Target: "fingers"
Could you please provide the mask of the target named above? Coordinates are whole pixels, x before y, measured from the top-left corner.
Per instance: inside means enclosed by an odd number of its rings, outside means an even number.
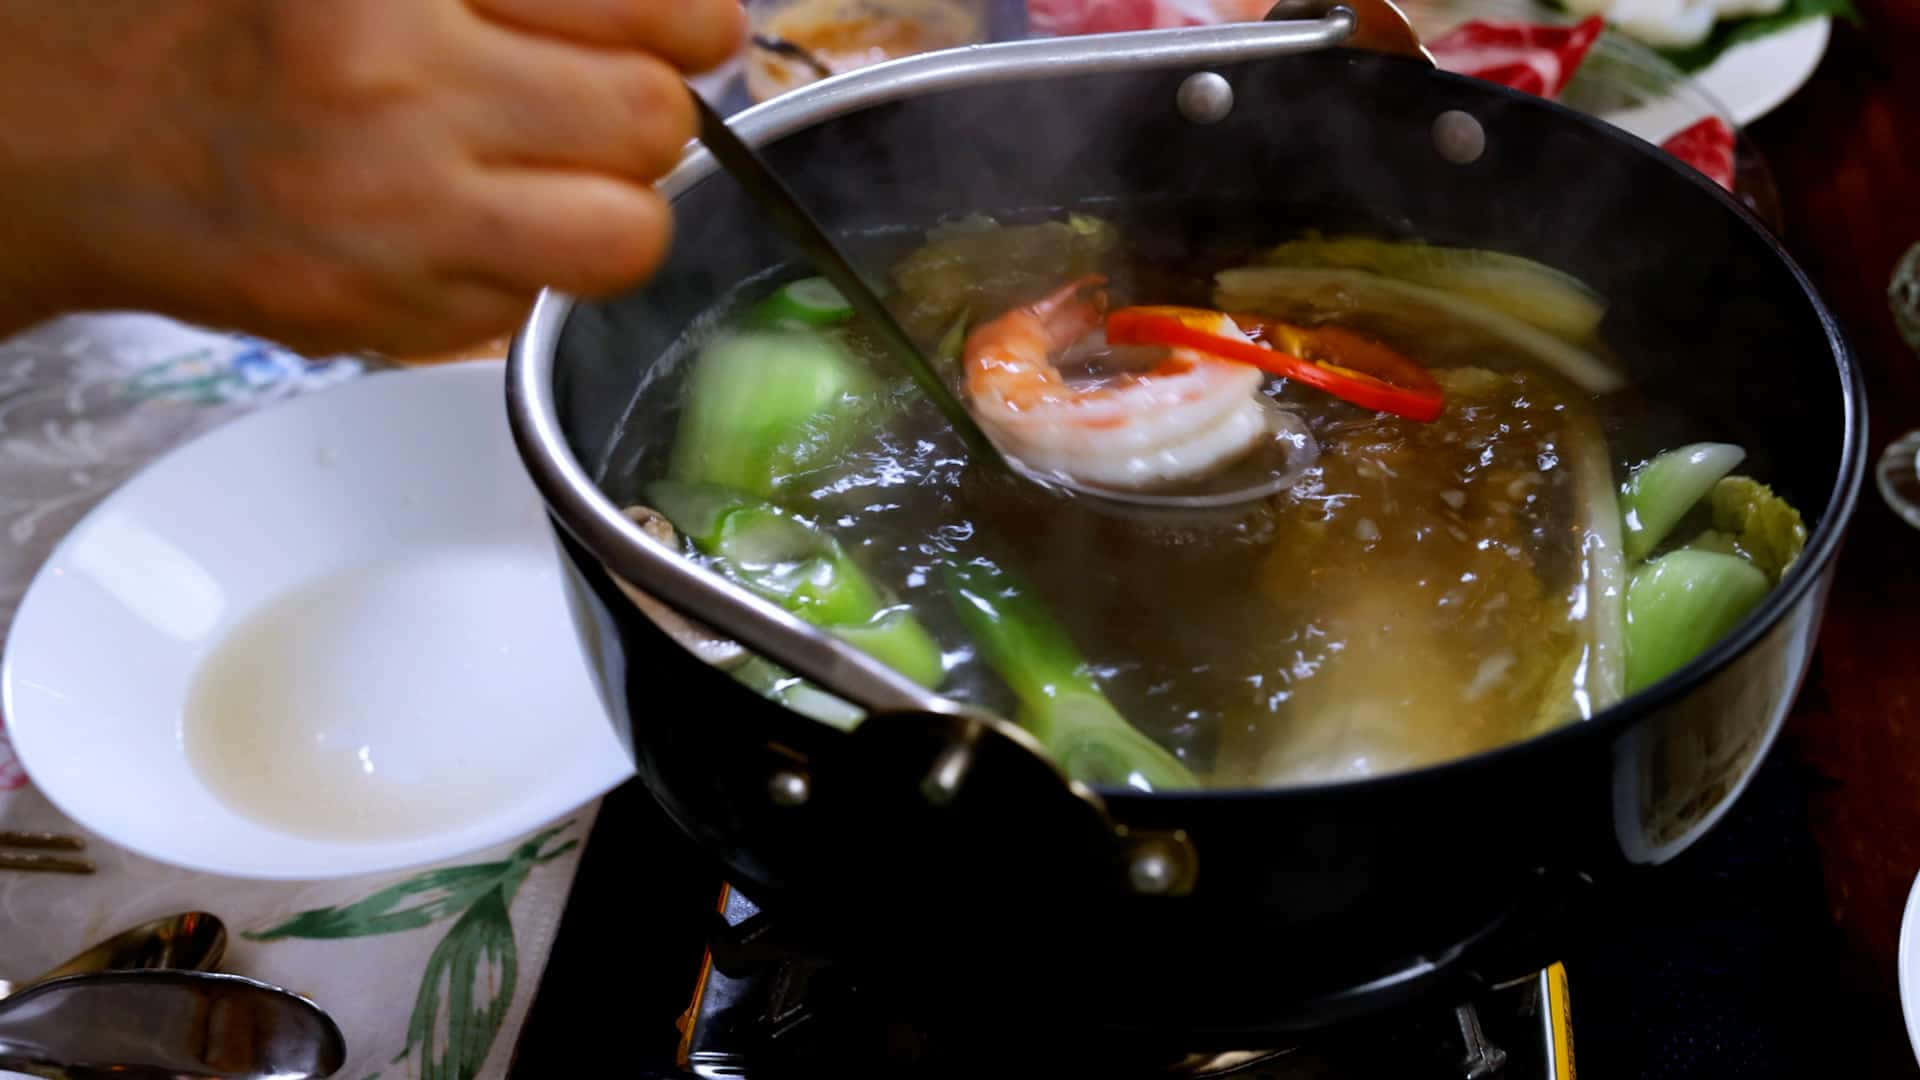
[[[665,200],[648,186],[594,173],[530,169],[492,169],[477,177],[463,199],[472,210],[447,219],[449,231],[435,245],[450,256],[441,269],[447,273],[496,283],[510,289],[547,286],[578,295],[600,295],[624,289],[652,274],[665,256],[671,235],[671,213]]]
[[[430,303],[371,305],[349,319],[330,319],[313,323],[284,341],[289,347],[318,354],[347,348],[372,350],[391,357],[415,357],[450,352],[511,335],[522,326],[538,294],[487,282],[440,282]]]
[[[650,182],[671,170],[696,132],[696,118],[690,94],[678,72],[666,63],[644,54],[584,48],[570,43],[528,39],[501,32],[475,51],[473,80],[489,91],[468,98],[457,122],[466,129],[470,149],[482,163],[594,170]]]
[[[523,322],[537,295],[538,283],[482,279],[436,272],[416,265],[411,268],[352,265],[329,259],[296,258],[278,261],[260,260],[253,274],[232,278],[221,293],[182,296],[169,310],[213,324],[249,327],[293,348],[315,354],[369,349],[395,356],[446,351],[511,332]]]
[[[493,20],[525,30],[593,45],[653,53],[685,72],[703,71],[725,61],[739,48],[747,28],[741,0],[467,0],[474,10]]]

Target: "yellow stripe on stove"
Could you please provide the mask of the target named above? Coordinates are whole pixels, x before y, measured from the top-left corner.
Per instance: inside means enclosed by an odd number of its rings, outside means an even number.
[[[1569,990],[1566,973],[1562,964],[1554,963],[1546,972],[1546,1006],[1548,1021],[1548,1029],[1552,1035],[1552,1049],[1555,1080],[1574,1080],[1575,1074]]]

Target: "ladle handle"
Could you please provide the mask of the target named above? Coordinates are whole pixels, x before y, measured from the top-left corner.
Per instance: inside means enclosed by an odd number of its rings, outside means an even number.
[[[877,294],[871,289],[826,232],[757,154],[728,128],[727,122],[698,93],[694,93],[701,140],[754,203],[838,290],[925,394],[966,442],[974,461],[998,461],[998,453],[958,398],[935,371]]]

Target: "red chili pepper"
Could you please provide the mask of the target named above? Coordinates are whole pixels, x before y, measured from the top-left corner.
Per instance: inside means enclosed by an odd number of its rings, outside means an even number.
[[[1106,322],[1106,340],[1115,345],[1156,345],[1197,350],[1224,360],[1243,363],[1311,386],[1362,407],[1429,423],[1444,410],[1444,394],[1427,370],[1384,345],[1337,327],[1304,328],[1248,316],[1233,316],[1235,322],[1250,336],[1274,341],[1275,348],[1224,336],[1207,328],[1218,323],[1219,313],[1199,309],[1172,307],[1130,307],[1111,312]]]

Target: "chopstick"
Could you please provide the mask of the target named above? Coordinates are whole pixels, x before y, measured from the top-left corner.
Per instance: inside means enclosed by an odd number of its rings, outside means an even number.
[[[0,848],[24,849],[20,852],[0,850],[0,870],[62,873],[82,875],[95,873],[95,866],[87,859],[52,853],[59,852],[77,852],[85,850],[85,842],[81,838],[53,833],[0,830]]]

